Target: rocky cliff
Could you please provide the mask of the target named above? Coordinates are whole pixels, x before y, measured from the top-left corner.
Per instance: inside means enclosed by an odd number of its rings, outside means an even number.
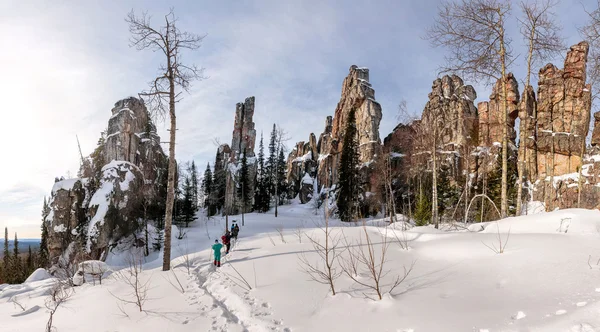
[[[329,116],[326,118],[324,131],[320,134],[317,141],[314,134],[310,135],[308,141],[298,142],[288,157],[288,170],[287,177],[288,183],[292,184],[292,195],[301,194],[300,198],[302,202],[307,202],[312,196],[313,187],[324,188],[330,188],[338,182],[338,171],[342,148],[342,143],[349,113],[353,108],[355,112],[358,135],[357,139],[359,147],[358,152],[364,180],[369,178],[368,172],[372,172],[372,165],[381,153],[382,149],[381,140],[379,134],[379,125],[382,118],[382,110],[380,105],[375,99],[375,92],[369,80],[369,70],[354,65],[350,67],[348,76],[343,80],[340,100],[337,105],[333,117]],[[371,190],[369,182],[365,181],[366,191]]]
[[[255,105],[255,97],[247,97],[244,102],[237,103],[236,106],[231,146],[224,144],[219,147],[215,161],[215,173],[225,172],[225,185],[222,193],[217,193],[218,197],[224,197],[224,205],[222,213],[227,214],[237,214],[242,211],[247,212],[251,211],[253,204],[254,191],[257,166],[254,149],[256,138],[256,132],[253,120]],[[241,202],[239,194],[241,189],[239,177],[242,157],[245,152],[246,155],[250,188],[242,188],[249,193],[250,201],[245,205]]]
[[[132,97],[117,102],[112,110],[107,130],[102,136],[94,153],[83,160],[80,172],[81,178],[69,179],[56,182],[53,187],[49,201],[50,213],[44,219],[49,231],[48,243],[51,261],[56,264],[62,256],[61,262],[72,262],[77,258],[104,259],[110,249],[120,241],[136,233],[139,229],[139,218],[151,215],[159,216],[164,209],[166,190],[167,158],[160,145],[160,138],[145,106],[141,100]]]

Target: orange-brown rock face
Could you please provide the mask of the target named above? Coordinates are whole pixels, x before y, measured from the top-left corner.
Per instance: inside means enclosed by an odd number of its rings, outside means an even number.
[[[589,46],[586,42],[581,42],[570,48],[564,63],[564,70],[560,70],[550,63],[540,70],[538,88],[537,115],[537,149],[538,153],[537,168],[538,176],[543,177],[552,175],[556,176],[574,172],[582,163],[581,156],[589,126],[591,103],[591,86],[585,83],[587,55]]]
[[[479,146],[487,147],[491,147],[496,143],[501,143],[503,136],[503,119],[502,115],[503,103],[503,89],[501,80],[498,80],[494,86],[488,102],[481,102],[478,104],[479,116]],[[518,114],[519,95],[518,88],[518,84],[512,73],[506,74],[506,86],[507,128],[509,140],[514,146],[516,135],[515,128],[515,120]]]

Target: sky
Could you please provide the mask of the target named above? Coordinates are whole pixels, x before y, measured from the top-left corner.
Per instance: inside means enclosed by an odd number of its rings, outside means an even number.
[[[420,116],[444,56],[444,49],[433,49],[423,37],[433,22],[440,0],[405,1],[391,0],[361,1],[289,0],[243,1],[44,1],[0,0],[0,63],[2,67],[0,85],[0,227],[8,227],[10,234],[17,232],[22,239],[40,237],[41,210],[44,197],[49,196],[55,177],[76,175],[79,164],[78,137],[84,156],[92,152],[102,130],[106,128],[114,103],[129,96],[136,96],[155,75],[161,59],[158,54],[129,47],[129,32],[124,18],[132,9],[138,13],[146,10],[156,24],[173,6],[181,30],[205,35],[201,49],[184,54],[185,61],[204,67],[207,79],[194,83],[190,91],[177,106],[178,122],[176,157],[179,162],[195,160],[202,172],[215,155],[215,138],[224,143],[231,142],[236,103],[250,96],[256,97],[254,120],[258,134],[263,132],[267,138],[274,122],[289,133],[289,148],[313,132],[318,136],[323,131],[326,117],[333,114],[341,93],[341,84],[352,64],[370,68],[370,81],[383,111],[380,134],[382,140],[397,124],[397,106],[404,98],[410,112]],[[581,40],[577,28],[586,22],[585,9],[595,9],[595,1],[561,0],[557,9],[566,43],[571,45]],[[521,81],[524,77],[525,50],[515,18],[519,13],[516,1],[513,5],[513,16],[507,27],[517,59],[511,69]],[[484,82],[467,82],[475,87],[479,101],[487,100],[491,88]],[[166,123],[158,121],[159,135],[167,140]],[[564,53],[553,62],[562,69]]]

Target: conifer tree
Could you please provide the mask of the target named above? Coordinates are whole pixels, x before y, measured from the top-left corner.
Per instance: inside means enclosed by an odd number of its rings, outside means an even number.
[[[416,226],[423,226],[427,225],[431,218],[431,203],[429,199],[425,194],[421,193],[417,199],[417,202],[414,215],[415,221]]]
[[[164,217],[159,217],[156,224],[156,234],[154,238],[154,241],[152,245],[154,251],[160,251],[162,247],[164,240],[163,229],[164,231]]]
[[[8,283],[12,282],[11,274],[12,268],[11,259],[11,255],[9,250],[9,246],[8,233],[7,227],[5,227],[4,247],[3,252],[3,280]]]
[[[257,164],[258,162],[256,180],[254,206],[254,210],[261,212],[266,212],[269,210],[269,206],[270,200],[268,190],[268,180],[266,167],[265,165],[263,136],[261,131],[261,138],[259,146],[259,150],[257,158]]]
[[[446,163],[442,163],[439,170],[438,178],[437,183],[438,201],[438,205],[439,217],[443,216],[445,212],[449,210],[455,206],[459,198],[460,194],[460,190],[456,186],[451,183],[450,178],[450,168]]]
[[[12,266],[11,270],[12,278],[13,283],[18,283],[22,282],[23,270],[21,259],[19,255],[20,254],[19,249],[19,245],[17,233],[15,233],[14,241],[13,245],[13,249]]]
[[[34,259],[33,255],[30,244],[28,247],[28,254],[26,262],[26,271],[27,271],[26,275],[27,275],[31,274],[34,270],[35,268],[34,263]]]
[[[211,192],[212,196],[211,200],[214,207],[216,211],[221,211],[225,203],[226,179],[226,172],[225,167],[223,163],[222,156],[219,155],[221,151],[219,150],[216,157],[214,166],[212,186]]]
[[[278,185],[277,192],[278,195],[277,200],[279,205],[282,205],[286,196],[287,196],[288,190],[286,180],[286,167],[287,169],[286,161],[284,153],[283,148],[280,148],[278,157],[277,162],[277,187]]]
[[[176,220],[179,227],[183,226],[188,227],[190,223],[197,219],[196,215],[195,217],[196,210],[194,206],[194,190],[192,182],[191,175],[184,177],[183,181],[183,186],[181,190],[181,197],[179,201],[178,216],[177,214]]]
[[[273,124],[273,131],[272,129],[268,150],[269,148],[269,155],[266,164],[266,175],[268,187],[267,189],[269,194],[269,196],[273,196],[275,192],[276,175],[277,157],[277,129],[275,124]]]
[[[345,130],[339,168],[339,190],[337,198],[337,204],[339,216],[342,221],[352,221],[356,215],[359,190],[358,163],[358,153],[357,132],[355,114],[354,108],[349,112],[348,121]]]
[[[193,160],[189,169],[191,186],[192,188],[192,205],[194,210],[197,211],[198,209],[199,182],[198,177],[196,166],[194,161]]]
[[[48,230],[46,224],[46,219],[50,212],[50,209],[47,203],[46,198],[44,198],[44,203],[42,213],[41,237],[40,246],[38,250],[38,254],[37,267],[41,267],[44,268],[48,267],[49,263],[48,242],[47,244],[48,236]]]
[[[251,193],[249,189],[250,187],[250,182],[248,166],[246,152],[244,151],[241,158],[239,174],[239,187],[237,188],[238,192],[237,193],[241,203],[243,211],[244,212],[251,202]]]
[[[204,174],[202,185],[204,192],[204,202],[202,203],[207,212],[207,216],[211,216],[216,213],[213,202],[211,201],[213,185],[213,175],[210,167],[210,163],[207,163],[207,167]]]

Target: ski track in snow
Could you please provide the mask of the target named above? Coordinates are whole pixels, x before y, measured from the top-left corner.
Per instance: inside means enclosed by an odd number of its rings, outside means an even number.
[[[193,268],[198,288],[192,292],[196,294],[188,298],[191,305],[200,305],[202,314],[212,319],[212,330],[224,332],[230,331],[265,332],[271,331],[284,332],[291,332],[291,329],[282,326],[282,320],[268,319],[272,314],[269,303],[260,301],[250,295],[250,291],[245,291],[243,298],[239,296],[231,289],[236,283],[229,277],[229,273],[222,270],[227,268],[227,261],[236,252],[233,250],[221,260],[221,267],[216,270],[211,261],[207,261]],[[206,298],[210,299],[207,304]],[[205,295],[205,299],[200,298]]]

